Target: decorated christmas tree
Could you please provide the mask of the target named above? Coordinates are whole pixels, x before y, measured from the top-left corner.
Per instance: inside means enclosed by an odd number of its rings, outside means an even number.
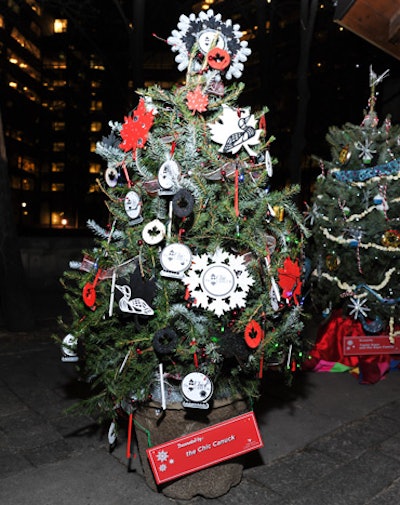
[[[311,205],[307,210],[306,220],[312,231],[312,239],[309,244],[309,254],[312,266],[312,281],[311,298],[315,308],[325,316],[340,315],[336,320],[335,330],[322,345],[333,360],[355,365],[357,359],[343,356],[343,342],[336,341],[343,335],[388,335],[390,343],[394,344],[399,317],[400,290],[398,262],[400,258],[400,201],[399,197],[400,159],[400,127],[392,124],[389,115],[382,120],[378,118],[376,89],[389,71],[379,76],[370,68],[369,82],[370,88],[368,107],[358,125],[347,123],[341,127],[331,126],[326,138],[331,148],[331,160],[320,160],[321,174],[317,179]]]
[[[138,105],[120,122],[110,122],[110,134],[97,143],[97,152],[105,161],[104,176],[98,181],[109,212],[109,223],[88,222],[95,235],[96,246],[74,262],[62,279],[72,316],[63,345],[66,360],[74,359],[92,387],[92,393],[84,405],[89,412],[113,420],[121,411],[132,413],[150,401],[157,401],[164,410],[169,402],[182,402],[187,409],[208,409],[215,399],[240,396],[252,401],[257,398],[263,371],[273,364],[290,374],[302,360],[304,344],[302,337],[302,259],[303,238],[308,232],[292,199],[298,187],[270,190],[275,160],[271,154],[273,137],[266,132],[266,107],[257,113],[238,104],[244,85],[231,80],[240,78],[250,51],[237,25],[208,10],[197,15],[181,16],[177,28],[167,40],[181,71],[186,71],[186,83],[167,90],[155,85],[138,91]]]

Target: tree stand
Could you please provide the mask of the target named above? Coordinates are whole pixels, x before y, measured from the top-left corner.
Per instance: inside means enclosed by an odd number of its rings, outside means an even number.
[[[152,402],[138,410],[135,414],[135,429],[139,454],[146,481],[150,488],[171,498],[178,499],[190,499],[197,495],[207,498],[215,498],[223,495],[228,492],[230,488],[238,484],[242,478],[243,466],[237,459],[222,463],[196,472],[159,486],[156,483],[146,453],[150,438],[152,446],[160,444],[218,423],[247,412],[248,407],[244,399],[215,400],[209,410],[191,409],[184,409],[180,403],[168,404],[166,410],[162,412],[160,403]]]

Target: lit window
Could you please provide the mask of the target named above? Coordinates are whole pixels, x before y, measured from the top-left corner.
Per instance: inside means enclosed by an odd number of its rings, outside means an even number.
[[[88,193],[92,193],[99,192],[99,187],[97,183],[94,183],[89,186]]]
[[[65,122],[63,121],[54,121],[52,124],[53,130],[56,131],[61,131],[65,129]]]
[[[101,100],[92,100],[90,110],[93,111],[101,111],[102,109],[103,104]]]
[[[67,223],[67,219],[66,221],[64,212],[52,212],[51,215],[51,225],[54,226],[58,227],[65,226]],[[65,219],[65,223],[64,225],[64,221]]]
[[[67,20],[65,19],[55,19],[54,24],[54,33],[65,33],[67,30]]]
[[[89,169],[89,173],[94,174],[99,174],[101,171],[101,164],[99,163],[90,163]]]
[[[65,164],[62,162],[52,162],[51,167],[51,172],[64,172]]]
[[[52,183],[51,186],[51,191],[54,192],[60,192],[64,191],[64,184],[62,183]]]
[[[30,179],[26,178],[22,178],[21,183],[21,189],[27,191],[33,191],[34,187],[33,181]]]
[[[4,18],[1,14],[0,17],[0,28],[4,28],[5,27],[5,23]]]
[[[96,147],[97,143],[96,141],[91,141],[90,144],[90,152],[94,152],[96,151]]]
[[[101,131],[102,125],[102,123],[100,122],[92,122],[90,128],[91,132],[97,132]]]
[[[60,152],[65,150],[65,142],[54,142],[53,145],[53,152]]]

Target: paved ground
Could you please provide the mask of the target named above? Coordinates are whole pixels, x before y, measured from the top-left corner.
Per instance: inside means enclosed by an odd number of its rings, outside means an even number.
[[[0,337],[0,504],[5,505],[90,505],[196,503],[214,502],[221,505],[243,503],[266,505],[382,505],[398,503],[400,490],[400,372],[392,372],[381,382],[372,386],[361,386],[350,374],[325,374],[303,373],[296,376],[293,387],[289,390],[275,374],[267,374],[262,402],[257,406],[257,418],[265,446],[247,458],[242,481],[225,495],[215,499],[208,499],[198,496],[188,501],[172,499],[151,490],[144,480],[138,458],[133,460],[132,471],[128,471],[124,432],[114,453],[109,454],[106,430],[85,416],[72,417],[65,414],[64,409],[73,404],[84,394],[84,385],[79,382],[73,364],[61,363],[59,350],[50,337],[54,313],[59,307],[45,297],[36,297],[41,313],[40,328],[30,334],[8,334],[3,331]]]

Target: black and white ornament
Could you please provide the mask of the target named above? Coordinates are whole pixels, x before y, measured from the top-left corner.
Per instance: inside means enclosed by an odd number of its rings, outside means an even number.
[[[165,247],[160,254],[160,261],[163,269],[160,273],[162,276],[171,278],[182,279],[185,271],[191,266],[192,260],[192,254],[190,250],[186,245],[179,243],[173,243]]]
[[[131,190],[126,195],[124,201],[124,205],[125,211],[128,216],[131,220],[129,223],[131,225],[142,223],[143,219],[141,215],[142,202],[140,197],[135,191]]]
[[[61,360],[64,362],[77,362],[79,359],[77,352],[78,339],[72,334],[67,334],[64,338],[61,345],[62,355]]]
[[[192,372],[182,378],[181,389],[182,395],[184,399],[182,405],[186,408],[208,409],[209,405],[208,400],[212,397],[213,391],[213,384],[210,378],[201,372]]]

